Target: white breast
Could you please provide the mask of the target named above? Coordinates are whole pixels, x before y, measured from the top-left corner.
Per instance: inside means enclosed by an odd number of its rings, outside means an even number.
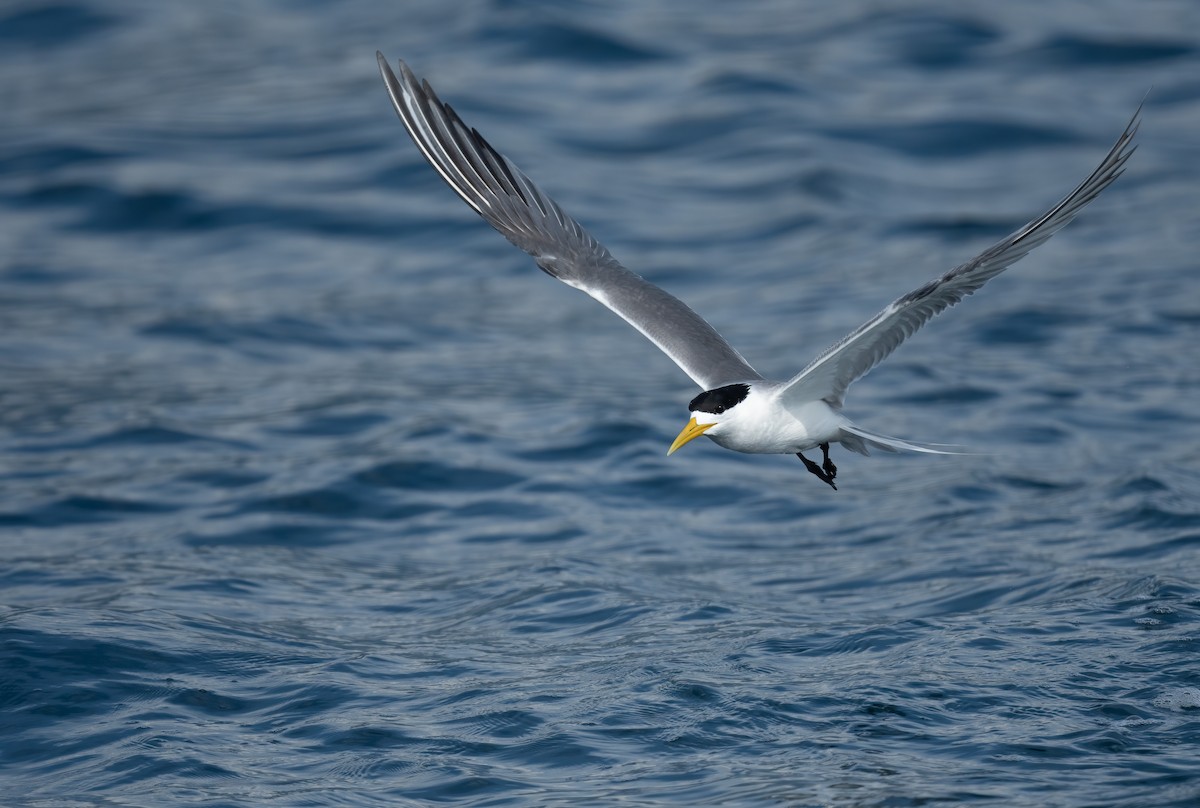
[[[705,434],[718,444],[729,449],[746,453],[793,453],[807,450],[837,438],[844,418],[823,401],[812,402],[789,410],[784,408],[774,394],[753,391],[745,400],[724,414],[719,425]]]

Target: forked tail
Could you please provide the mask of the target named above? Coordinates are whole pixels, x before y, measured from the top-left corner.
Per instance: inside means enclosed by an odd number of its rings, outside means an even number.
[[[871,448],[893,453],[901,451],[908,451],[938,454],[967,454],[962,448],[951,444],[937,444],[914,442],[875,433],[851,423],[842,423],[841,428],[841,435],[837,440],[848,449],[863,455],[869,455]]]

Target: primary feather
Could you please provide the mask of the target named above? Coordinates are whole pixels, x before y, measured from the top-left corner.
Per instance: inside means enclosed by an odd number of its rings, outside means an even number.
[[[783,394],[785,402],[823,400],[840,408],[849,385],[872,369],[933,317],[975,291],[1048,239],[1071,221],[1080,210],[1119,177],[1126,162],[1137,148],[1131,143],[1138,128],[1140,105],[1123,133],[1097,168],[1069,194],[1047,211],[969,261],[896,300],[872,318],[821,354],[786,384]]]
[[[468,127],[451,107],[440,100],[427,82],[419,81],[405,63],[400,60],[398,77],[381,54],[377,54],[379,66],[396,112],[419,149],[448,185],[472,208],[512,243],[532,256],[543,271],[599,301],[646,336],[704,390],[733,382],[762,380],[762,376],[700,316],[680,300],[622,266],[609,252],[514,164],[498,152],[474,129]]]

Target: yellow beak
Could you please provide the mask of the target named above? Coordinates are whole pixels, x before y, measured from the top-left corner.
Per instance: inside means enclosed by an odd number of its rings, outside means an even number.
[[[697,424],[695,417],[693,417],[675,439],[667,453],[668,456],[672,454],[687,443],[703,434],[716,424]]]

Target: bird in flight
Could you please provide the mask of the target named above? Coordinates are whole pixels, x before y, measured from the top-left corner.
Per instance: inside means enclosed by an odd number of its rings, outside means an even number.
[[[878,434],[851,422],[842,412],[846,389],[885,358],[931,318],[973,292],[1055,234],[1120,175],[1133,151],[1141,107],[1097,168],[1069,194],[1050,209],[973,258],[898,299],[814,359],[796,375],[783,381],[765,379],[707,322],[683,302],[629,270],[510,161],[491,146],[401,60],[396,74],[381,53],[377,53],[379,68],[397,114],[420,152],[457,195],[514,245],[531,255],[542,271],[596,299],[643,334],[681,368],[703,391],[689,402],[690,419],[671,445],[668,456],[701,434],[728,449],[746,453],[795,453],[810,472],[836,490],[837,469],[828,452],[833,442],[864,456],[871,450],[947,453],[941,448]],[[803,454],[818,447],[823,455],[820,465]]]

